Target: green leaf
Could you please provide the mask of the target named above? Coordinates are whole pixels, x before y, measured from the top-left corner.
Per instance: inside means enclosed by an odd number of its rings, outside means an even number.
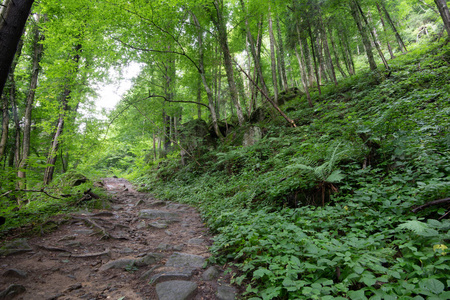
[[[439,235],[439,232],[434,229],[430,228],[431,227],[427,224],[416,220],[410,220],[398,226],[398,229],[408,229],[421,236],[427,237],[431,237]]]
[[[342,174],[341,170],[334,170],[325,180],[326,182],[333,183],[338,183],[343,179],[345,178],[345,175]]]
[[[440,281],[436,279],[432,278],[428,278],[430,279],[425,279],[421,281],[420,280],[419,286],[423,289],[427,290],[435,294],[439,294],[443,292],[445,288],[444,284]]]
[[[264,275],[268,275],[268,276],[272,275],[272,272],[265,268],[259,268],[259,269],[253,272],[253,277],[256,278],[260,278],[264,276]]]

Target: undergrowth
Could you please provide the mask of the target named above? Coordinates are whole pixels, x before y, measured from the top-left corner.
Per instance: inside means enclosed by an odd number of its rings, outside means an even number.
[[[304,97],[285,104],[284,108],[299,126],[295,128],[280,126],[278,122],[259,125],[266,134],[258,143],[249,147],[222,145],[198,158],[197,162],[181,166],[176,159],[140,178],[136,181],[161,197],[198,206],[205,221],[216,236],[210,263],[231,264],[240,270],[234,277],[235,284],[246,286],[245,299],[450,299],[450,266],[449,259],[450,221],[444,215],[450,207],[432,206],[417,213],[411,212],[411,208],[433,200],[449,197],[450,190],[450,46],[434,44],[411,52],[390,61],[391,69],[362,74],[342,80],[337,87],[327,85],[322,95],[313,92],[314,108],[309,108]]]

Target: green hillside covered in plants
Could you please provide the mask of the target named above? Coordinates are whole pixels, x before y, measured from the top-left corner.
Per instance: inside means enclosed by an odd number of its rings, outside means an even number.
[[[104,177],[128,178],[142,192],[147,192],[159,199],[185,203],[198,208],[207,227],[215,237],[208,263],[227,267],[244,300],[290,299],[450,299],[450,15],[446,0],[322,0],[267,1],[257,0],[169,0],[165,1],[125,0],[94,1],[90,0],[4,0],[0,2],[0,90],[1,104],[0,179],[0,248],[4,240],[23,235],[44,234],[59,225],[53,220],[68,218],[71,212],[113,208],[100,182]]]

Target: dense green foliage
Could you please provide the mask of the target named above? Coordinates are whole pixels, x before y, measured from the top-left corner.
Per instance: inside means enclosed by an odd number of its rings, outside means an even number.
[[[410,212],[411,208],[433,200],[448,197],[450,190],[450,118],[450,71],[450,47],[435,44],[414,51],[391,61],[392,70],[361,74],[342,81],[337,87],[327,86],[323,96],[314,93],[315,108],[308,108],[303,97],[287,103],[284,107],[300,126],[293,128],[274,122],[257,124],[266,132],[261,142],[249,147],[233,146],[233,140],[198,158],[201,166],[193,162],[183,167],[175,160],[137,180],[141,184],[147,184],[147,189],[164,198],[188,203],[198,206],[211,230],[217,234],[212,250],[214,255],[210,262],[230,263],[240,269],[235,278],[236,284],[246,284],[248,299],[448,299],[450,286],[448,249],[450,224],[449,219],[436,220],[445,213],[445,208],[433,207],[417,214]],[[322,207],[322,188],[325,192],[325,206]]]

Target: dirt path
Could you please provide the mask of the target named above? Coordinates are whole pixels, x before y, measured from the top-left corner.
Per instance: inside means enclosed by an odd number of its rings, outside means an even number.
[[[30,238],[12,247],[21,250],[20,253],[0,257],[0,299],[13,299],[2,296],[1,292],[5,293],[17,290],[15,299],[33,300],[46,299],[121,299],[179,300],[190,299],[235,299],[235,290],[226,283],[230,281],[219,267],[204,268],[206,258],[210,255],[207,248],[211,243],[211,237],[202,223],[199,215],[195,209],[185,205],[169,202],[159,201],[147,194],[136,192],[127,180],[114,178],[106,178],[103,183],[113,197],[111,210],[74,215],[72,220],[60,226],[56,231],[41,237]]]

